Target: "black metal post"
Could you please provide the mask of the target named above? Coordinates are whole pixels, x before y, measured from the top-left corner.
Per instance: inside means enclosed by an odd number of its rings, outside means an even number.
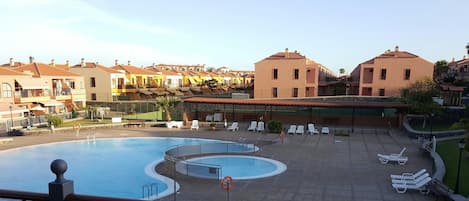
[[[74,181],[65,179],[63,174],[66,172],[67,168],[67,164],[64,160],[60,159],[57,159],[52,162],[50,166],[51,170],[55,175],[56,173],[56,177],[55,181],[49,183],[49,200],[52,201],[64,201],[67,196],[74,193],[74,189],[73,182]]]
[[[430,120],[430,137],[433,137],[432,131],[433,133],[433,119],[434,113],[431,113]]]
[[[458,161],[458,165],[457,174],[456,183],[454,191],[455,194],[458,194],[459,192],[459,180],[460,174],[461,158],[464,147],[464,140],[460,140],[462,141],[458,142],[459,154]]]
[[[10,129],[9,130],[11,131],[14,125],[13,121],[12,108],[14,106],[10,105],[9,107],[10,111],[11,125]]]
[[[354,133],[354,127],[355,113],[355,107],[353,107],[352,110],[352,133]]]

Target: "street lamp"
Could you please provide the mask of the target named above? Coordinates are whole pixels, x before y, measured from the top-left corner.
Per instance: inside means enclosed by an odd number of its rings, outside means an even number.
[[[11,124],[10,131],[11,131],[14,125],[13,124],[13,120],[12,109],[13,107],[11,103],[9,107],[10,111]]]
[[[432,130],[433,132],[433,121],[434,113],[431,113],[430,116],[430,137],[433,137]]]
[[[459,153],[458,162],[458,164],[457,175],[455,188],[454,193],[457,194],[459,193],[459,181],[460,173],[461,159],[462,153],[465,146],[465,144],[464,139],[463,139],[458,142]]]

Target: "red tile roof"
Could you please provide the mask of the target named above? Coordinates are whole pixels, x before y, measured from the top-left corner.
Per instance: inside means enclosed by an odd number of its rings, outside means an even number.
[[[404,51],[386,51],[386,52],[380,55],[373,58],[362,63],[360,64],[374,64],[375,59],[379,59],[394,58],[417,58],[418,56],[414,54]]]
[[[193,98],[184,99],[184,102],[193,103],[201,103],[224,104],[251,105],[262,105],[285,106],[295,106],[318,107],[350,107],[373,108],[391,107],[396,108],[407,108],[406,104],[395,102],[350,102],[342,101],[344,102],[334,101],[327,102],[323,101],[312,101],[290,100],[280,100],[266,99],[262,100],[258,99],[237,99],[217,98],[213,98],[191,97]]]
[[[111,69],[118,70],[124,70],[126,73],[131,74],[149,75],[155,75],[157,74],[153,71],[147,70],[148,69],[139,68],[134,66],[126,65],[118,65],[111,67]]]
[[[18,66],[26,65],[24,63],[20,62],[15,62],[13,63],[13,67],[20,67]],[[10,66],[10,63],[6,63],[1,65],[0,66],[0,67],[12,67],[12,66]]]
[[[305,59],[306,57],[297,52],[288,52],[288,58],[286,57],[286,53],[284,52],[279,52],[277,53],[272,55],[264,59],[264,60],[268,60],[283,59]]]
[[[15,70],[7,68],[0,68],[0,77],[1,75],[18,76],[31,76],[26,74],[25,74]]]
[[[60,68],[53,67],[49,65],[40,63],[33,62],[35,63],[28,64],[15,68],[16,71],[25,72],[25,71],[29,71],[33,73],[33,77],[48,76],[79,76],[81,75],[75,73],[64,70]]]
[[[71,68],[96,68],[103,71],[110,73],[120,73],[120,71],[110,68],[107,67],[99,64],[97,64],[93,62],[86,62],[84,66],[82,67],[81,64],[78,64],[71,67]]]

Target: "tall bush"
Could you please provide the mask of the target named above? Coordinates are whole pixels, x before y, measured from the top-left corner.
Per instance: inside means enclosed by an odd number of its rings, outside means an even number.
[[[54,126],[55,127],[59,127],[61,124],[62,126],[63,120],[61,117],[57,116],[49,116],[47,120],[49,126],[51,126],[51,122]]]
[[[280,133],[282,130],[282,122],[274,120],[272,120],[268,122],[268,128],[270,133]]]

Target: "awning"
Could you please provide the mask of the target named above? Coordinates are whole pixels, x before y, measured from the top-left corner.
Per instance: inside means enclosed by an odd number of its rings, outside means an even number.
[[[40,106],[41,105],[37,105],[33,107],[29,110],[34,111],[43,111],[46,109]]]
[[[46,102],[41,102],[41,104],[43,104],[45,106],[59,106],[64,105],[64,103],[57,101],[54,100]]]
[[[48,89],[49,87],[48,83],[47,81],[43,79],[34,78],[30,78],[28,79],[16,79],[17,82],[21,85],[22,89]]]

